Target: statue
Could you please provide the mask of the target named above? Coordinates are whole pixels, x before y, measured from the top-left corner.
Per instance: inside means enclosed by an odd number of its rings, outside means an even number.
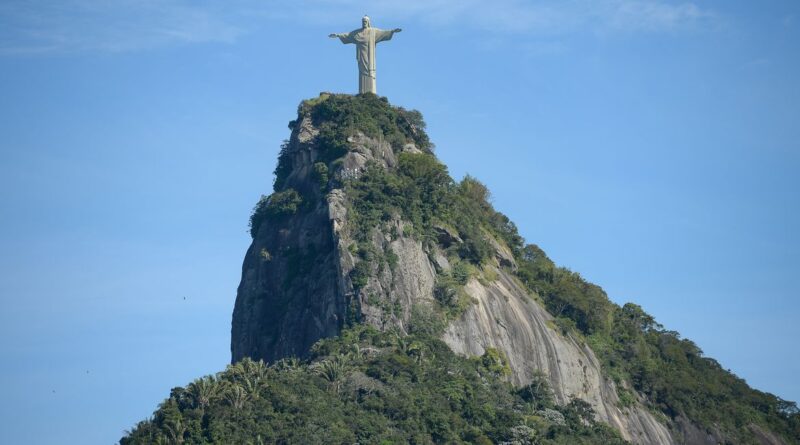
[[[339,38],[343,44],[356,44],[356,58],[358,63],[359,75],[359,94],[368,93],[376,94],[376,67],[375,46],[378,42],[387,41],[391,39],[394,33],[401,32],[400,28],[388,31],[379,29],[370,26],[370,20],[368,16],[362,17],[362,28],[354,30],[348,33],[336,34],[330,34],[329,38]]]

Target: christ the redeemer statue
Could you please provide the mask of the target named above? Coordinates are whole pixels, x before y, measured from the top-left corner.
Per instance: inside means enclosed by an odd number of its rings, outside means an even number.
[[[343,44],[356,44],[356,58],[358,63],[359,75],[359,94],[368,93],[376,94],[376,60],[375,47],[378,42],[390,40],[395,32],[401,32],[400,28],[388,31],[375,28],[370,26],[370,17],[364,16],[362,20],[362,28],[354,30],[348,33],[336,34],[330,34],[329,38],[339,38]]]

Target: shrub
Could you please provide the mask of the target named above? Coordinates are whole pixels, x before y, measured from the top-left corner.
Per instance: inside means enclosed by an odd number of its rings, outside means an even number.
[[[328,168],[326,164],[322,162],[318,162],[313,165],[313,176],[316,182],[318,183],[320,190],[324,191],[327,187],[329,178],[329,172]]]
[[[536,410],[551,408],[555,405],[555,400],[547,376],[540,371],[536,371],[532,377],[531,382],[521,388],[517,391],[520,397],[528,403],[532,404]]]
[[[298,192],[291,188],[280,192],[276,192],[269,196],[262,196],[254,208],[250,218],[250,234],[254,239],[262,223],[267,219],[291,215],[296,213],[303,200]]]
[[[368,282],[371,272],[370,262],[367,260],[360,260],[355,266],[351,272],[350,276],[353,286],[357,290],[363,288]]]
[[[390,248],[388,248],[385,255],[385,259],[387,263],[390,268],[390,270],[394,271],[395,270],[398,263],[399,259],[398,255]]]
[[[383,137],[396,151],[407,143],[411,142],[424,151],[430,151],[431,145],[425,130],[425,125],[421,113],[391,106],[388,102],[374,95],[330,95],[324,100],[302,103],[299,111],[301,115],[310,116],[315,125],[320,129],[320,139],[325,147],[332,152],[326,159],[335,159],[347,150],[346,140],[358,130],[371,137]]]
[[[409,326],[410,332],[417,335],[429,336],[434,337],[438,337],[445,328],[445,322],[440,314],[436,312],[434,308],[424,305],[415,304],[412,308]]]
[[[505,354],[501,351],[491,347],[486,349],[484,353],[480,358],[480,362],[483,367],[492,374],[496,376],[503,376],[508,375],[512,372]]]
[[[455,276],[454,273],[460,270],[466,270],[466,268],[454,267],[451,272],[443,272],[437,275],[434,287],[434,297],[443,311],[443,316],[447,319],[454,319],[461,315],[469,306],[473,301],[471,297],[465,292],[464,285],[467,281],[471,273],[467,272]],[[462,263],[456,263],[457,265]]]
[[[284,140],[281,146],[276,167],[273,173],[275,177],[273,183],[273,190],[276,191],[281,190],[285,185],[286,180],[293,169],[289,152],[289,140]]]
[[[249,220],[249,230],[252,238],[255,238],[257,232],[266,216],[266,209],[268,205],[269,201],[269,197],[264,195],[263,194],[255,206]]]

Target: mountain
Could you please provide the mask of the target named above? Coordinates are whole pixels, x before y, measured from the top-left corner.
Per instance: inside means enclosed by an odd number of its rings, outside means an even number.
[[[800,415],[795,404],[756,390],[703,355],[697,345],[662,327],[637,304],[614,305],[599,286],[586,282],[579,274],[556,266],[538,246],[525,243],[511,220],[491,207],[487,188],[471,176],[455,182],[434,155],[420,113],[397,107],[372,94],[358,96],[325,94],[300,104],[290,139],[283,144],[275,171],[274,193],[259,200],[249,221],[253,241],[245,257],[233,315],[231,340],[232,364],[225,371],[174,389],[149,420],[141,422],[120,443],[495,443],[800,444]]]

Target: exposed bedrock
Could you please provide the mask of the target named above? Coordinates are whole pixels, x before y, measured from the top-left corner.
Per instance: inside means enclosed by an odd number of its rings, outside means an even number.
[[[302,117],[294,126],[286,151],[291,167],[284,184],[301,192],[308,201],[303,211],[281,219],[266,221],[258,228],[245,258],[233,316],[231,349],[233,362],[246,356],[271,362],[287,356],[305,356],[318,339],[337,335],[349,322],[366,322],[378,328],[408,332],[413,307],[425,307],[433,302],[437,273],[451,268],[441,245],[461,242],[447,227],[437,228],[438,243],[426,246],[404,230],[411,224],[398,216],[388,220],[384,230],[375,231],[367,241],[378,255],[396,255],[391,268],[372,263],[366,280],[354,290],[353,270],[361,260],[355,251],[356,241],[348,233],[349,198],[339,184],[345,179],[358,177],[369,162],[391,169],[397,165],[399,152],[420,152],[412,143],[395,150],[380,138],[369,138],[360,133],[348,139],[349,150],[330,174],[329,187],[323,195],[313,169],[322,157],[317,130],[309,117]],[[469,356],[481,355],[488,347],[503,351],[512,369],[511,382],[518,386],[528,383],[538,371],[547,377],[559,404],[579,397],[592,405],[599,419],[619,429],[625,438],[638,444],[713,443],[715,433],[702,431],[688,421],[675,421],[672,431],[645,407],[642,399],[622,408],[614,382],[604,376],[599,360],[588,346],[561,331],[543,306],[519,284],[513,274],[515,259],[503,245],[493,240],[494,256],[487,266],[493,271],[491,280],[470,278],[464,289],[474,302],[447,326],[442,338],[455,352]],[[768,432],[760,433],[764,443],[773,443]]]

